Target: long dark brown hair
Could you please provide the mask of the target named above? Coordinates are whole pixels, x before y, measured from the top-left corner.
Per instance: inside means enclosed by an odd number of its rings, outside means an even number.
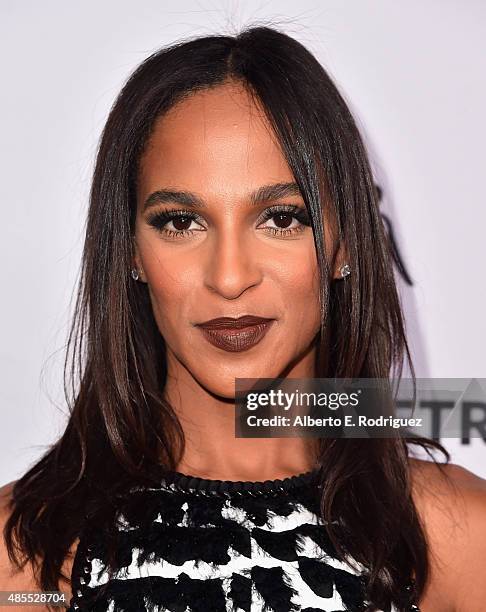
[[[167,372],[165,344],[155,322],[146,285],[130,279],[139,161],[156,119],[188,95],[232,80],[242,83],[263,108],[278,139],[311,216],[320,276],[321,329],[318,338],[316,377],[401,377],[405,357],[415,380],[393,268],[391,247],[378,206],[378,197],[364,144],[346,101],[316,58],[300,43],[272,26],[247,26],[237,36],[213,35],[183,40],[152,54],[132,73],[113,104],[100,141],[92,183],[80,282],[66,352],[64,386],[70,416],[64,433],[14,485],[10,513],[4,533],[10,559],[22,568],[30,560],[43,590],[57,590],[64,558],[88,521],[108,525],[116,509],[116,497],[135,483],[155,484],[163,471],[176,469],[184,448],[184,432],[171,406],[162,397]],[[428,577],[427,542],[412,497],[409,440],[398,437],[391,439],[322,439],[319,460],[324,481],[321,508],[328,532],[338,551],[348,551],[369,569],[367,592],[372,610],[394,603],[401,611],[400,592],[413,575],[419,597]],[[323,202],[335,219],[339,238],[344,241],[352,273],[345,281],[329,282],[330,263],[325,256],[322,212]],[[438,448],[449,458],[442,445],[424,438],[415,440],[431,453]],[[336,532],[331,520],[338,515],[348,530]]]

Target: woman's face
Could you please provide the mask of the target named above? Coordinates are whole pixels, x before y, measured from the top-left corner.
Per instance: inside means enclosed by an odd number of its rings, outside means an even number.
[[[225,398],[235,397],[235,378],[305,377],[313,375],[314,341],[319,329],[318,276],[312,230],[300,192],[294,188],[276,190],[268,201],[256,192],[267,186],[294,183],[294,178],[266,121],[242,87],[232,83],[198,93],[183,101],[158,120],[140,164],[134,264],[141,272],[141,281],[147,283],[156,322],[167,346],[169,374],[182,367],[201,385],[212,393]],[[240,318],[243,314],[272,319],[268,325],[240,332],[242,339],[261,337],[256,344],[245,345],[224,336],[215,345],[197,324],[219,317]],[[171,217],[172,211],[182,211],[183,216]]]

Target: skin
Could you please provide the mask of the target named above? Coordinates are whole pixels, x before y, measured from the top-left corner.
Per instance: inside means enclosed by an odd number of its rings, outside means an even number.
[[[460,466],[452,464],[445,467],[446,479],[434,464],[419,460],[411,460],[410,464],[413,486],[413,497],[424,526],[429,543],[431,570],[424,594],[419,603],[421,612],[482,612],[486,598],[486,582],[484,578],[484,560],[486,556],[486,481]],[[0,590],[39,591],[30,564],[20,571],[16,571],[8,558],[2,537],[0,541]],[[8,515],[8,506],[14,481],[0,488],[0,526],[2,530]],[[62,566],[62,572],[70,577],[78,539],[73,544]],[[68,602],[72,596],[70,584],[62,579],[58,588],[65,593]],[[37,612],[42,608],[27,605],[17,608],[23,612]]]
[[[258,222],[268,203],[256,209],[249,206],[249,193],[260,186],[294,179],[262,115],[242,89],[234,85],[226,85],[187,99],[158,122],[141,163],[133,263],[141,272],[140,282],[147,283],[157,324],[166,341],[169,373],[166,395],[179,416],[186,435],[186,449],[178,470],[204,477],[234,480],[272,479],[305,471],[313,465],[314,451],[307,439],[234,439],[233,393],[235,377],[258,378],[264,376],[312,377],[314,373],[314,339],[319,327],[315,254],[310,227],[290,237],[277,237],[261,227],[276,225],[270,220]],[[434,464],[418,460],[410,460],[414,499],[429,541],[431,575],[420,604],[421,612],[478,612],[484,609],[486,594],[483,565],[486,553],[486,481],[454,464],[445,467],[446,479]],[[201,231],[179,239],[167,239],[148,222],[149,211],[143,211],[143,203],[153,191],[168,187],[197,193],[206,203],[206,209],[197,211],[203,227],[194,222],[190,226]],[[243,353],[228,353],[211,346],[191,324],[220,316],[238,316],[243,314],[277,317],[276,323],[261,343]],[[15,573],[0,539],[0,590],[38,590],[30,565]],[[326,247],[336,278],[346,253],[326,232]],[[5,523],[14,481],[0,488],[0,527]],[[70,577],[77,539],[63,563],[62,573]],[[301,196],[291,196],[276,202],[304,205]],[[62,579],[60,588],[70,600],[71,585]],[[182,207],[178,204],[159,204],[150,211]],[[37,612],[39,607],[22,606],[23,612]]]
[[[263,114],[240,85],[230,83],[198,94],[184,101],[158,120],[140,165],[137,196],[138,206],[134,242],[134,263],[148,288],[157,325],[167,344],[168,380],[165,392],[183,425],[188,441],[178,470],[203,477],[233,480],[269,479],[307,471],[314,465],[314,451],[308,440],[296,438],[252,439],[234,437],[234,406],[235,378],[285,377],[301,378],[314,376],[315,339],[320,327],[317,266],[312,230],[290,214],[287,220],[289,227],[284,235],[271,232],[278,227],[275,217],[263,221],[264,210],[276,205],[296,205],[305,210],[302,194],[283,197],[271,202],[251,204],[249,194],[264,185],[294,182],[294,177]],[[239,353],[227,352],[210,344],[193,324],[221,316],[237,316],[252,314],[276,319],[264,339],[249,350]],[[178,202],[158,203],[148,209],[143,208],[147,198],[156,190],[169,189],[196,193],[205,203],[204,209],[194,211]],[[178,236],[168,235],[151,224],[150,219],[157,211],[182,209],[199,217],[182,225],[170,220],[164,229],[187,227],[191,232]],[[327,229],[327,248],[329,257],[333,257],[337,247]],[[342,249],[336,256],[335,277],[342,258]]]

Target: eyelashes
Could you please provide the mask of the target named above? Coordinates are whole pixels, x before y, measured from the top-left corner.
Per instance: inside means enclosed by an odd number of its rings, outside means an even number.
[[[154,213],[148,216],[147,223],[158,231],[166,238],[175,239],[193,235],[197,232],[206,231],[203,220],[199,215],[183,209],[178,210],[165,210]],[[311,221],[306,209],[297,205],[278,205],[267,208],[258,221],[258,227],[267,221],[272,221],[274,225],[260,228],[267,233],[281,237],[298,234],[311,225]],[[193,223],[200,226],[196,229],[191,227]]]

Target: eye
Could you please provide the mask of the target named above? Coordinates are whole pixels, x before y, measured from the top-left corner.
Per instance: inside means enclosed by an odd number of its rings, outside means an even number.
[[[165,211],[161,211],[149,216],[146,222],[167,237],[172,238],[176,238],[188,235],[192,235],[195,231],[205,231],[201,223],[199,223],[199,229],[191,228],[191,225],[198,222],[199,218],[198,216],[186,210],[169,210]]]
[[[283,237],[301,232],[310,226],[310,218],[305,208],[297,205],[276,205],[265,210],[257,226],[267,233]],[[184,209],[178,210],[164,210],[154,213],[147,218],[147,223],[153,227],[165,237],[175,239],[193,235],[196,232],[206,231],[203,220],[197,215]],[[266,222],[271,222],[265,226],[261,224]]]
[[[298,233],[303,231],[311,225],[309,216],[305,208],[295,205],[278,205],[266,209],[262,221],[271,221],[271,224],[261,227],[266,231],[274,235],[284,236]]]

